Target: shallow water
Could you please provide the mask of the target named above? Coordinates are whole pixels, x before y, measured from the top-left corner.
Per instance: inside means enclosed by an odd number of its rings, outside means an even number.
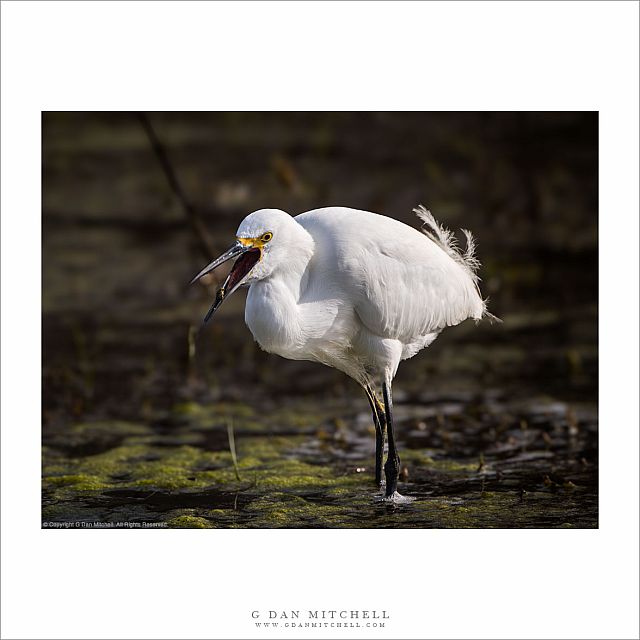
[[[75,523],[79,526],[132,526],[209,527],[592,527],[597,526],[597,423],[593,406],[573,406],[545,399],[514,403],[495,392],[489,395],[396,403],[396,423],[402,462],[400,493],[416,498],[409,504],[396,505],[381,503],[373,480],[374,428],[364,402],[323,407],[324,416],[313,402],[290,399],[291,411],[274,408],[262,412],[242,403],[180,404],[148,422],[88,422],[49,432],[45,438],[43,469],[43,523]],[[238,476],[233,468],[227,424],[233,424]]]

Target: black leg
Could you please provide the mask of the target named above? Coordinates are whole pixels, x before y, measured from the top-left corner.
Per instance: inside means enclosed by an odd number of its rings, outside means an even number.
[[[393,423],[391,389],[384,380],[383,385],[383,392],[385,407],[387,429],[388,449],[387,460],[384,467],[386,479],[386,496],[389,497],[393,496],[397,489],[397,484],[400,467],[400,459],[398,455],[395,443]]]
[[[376,433],[376,452],[375,475],[375,482],[378,487],[382,487],[382,473],[383,455],[386,420],[384,410],[379,404],[379,402],[370,386],[366,385],[365,390],[371,407]]]

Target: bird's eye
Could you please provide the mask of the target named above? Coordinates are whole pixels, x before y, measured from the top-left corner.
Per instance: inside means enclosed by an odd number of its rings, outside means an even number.
[[[273,233],[269,232],[265,232],[261,237],[262,242],[268,242],[272,239],[273,235]]]

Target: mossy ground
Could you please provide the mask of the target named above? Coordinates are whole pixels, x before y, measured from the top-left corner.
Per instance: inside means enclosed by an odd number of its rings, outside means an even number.
[[[334,420],[311,405],[307,414],[299,407],[289,413],[281,407],[271,412],[260,412],[241,404],[227,403],[206,405],[191,403],[175,406],[159,427],[152,424],[104,421],[79,423],[50,434],[43,449],[43,522],[116,522],[161,523],[174,528],[219,528],[426,527],[449,528],[492,527],[597,527],[597,502],[594,482],[595,466],[584,458],[595,427],[588,415],[571,438],[565,415],[555,406],[529,408],[528,420],[538,426],[524,427],[525,418],[514,418],[513,423],[497,429],[484,415],[485,426],[477,421],[478,407],[470,405],[452,413],[450,405],[399,405],[398,416],[402,464],[400,492],[416,497],[413,503],[395,506],[379,502],[380,494],[373,482],[373,437],[366,411]],[[238,464],[234,467],[226,428],[232,421]],[[470,455],[470,450],[481,448],[482,455]]]

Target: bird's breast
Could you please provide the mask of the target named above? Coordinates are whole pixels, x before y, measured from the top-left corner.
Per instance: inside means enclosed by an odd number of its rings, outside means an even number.
[[[264,350],[289,359],[317,361],[327,363],[349,351],[358,328],[352,308],[339,299],[322,298],[298,301],[287,286],[277,281],[262,282],[251,285],[249,292],[245,312],[245,321],[255,339]]]
[[[256,340],[265,351],[291,358],[291,351],[299,343],[300,327],[297,311],[297,304],[291,291],[285,286],[276,282],[259,282],[251,285],[247,298],[245,310],[245,322]]]

